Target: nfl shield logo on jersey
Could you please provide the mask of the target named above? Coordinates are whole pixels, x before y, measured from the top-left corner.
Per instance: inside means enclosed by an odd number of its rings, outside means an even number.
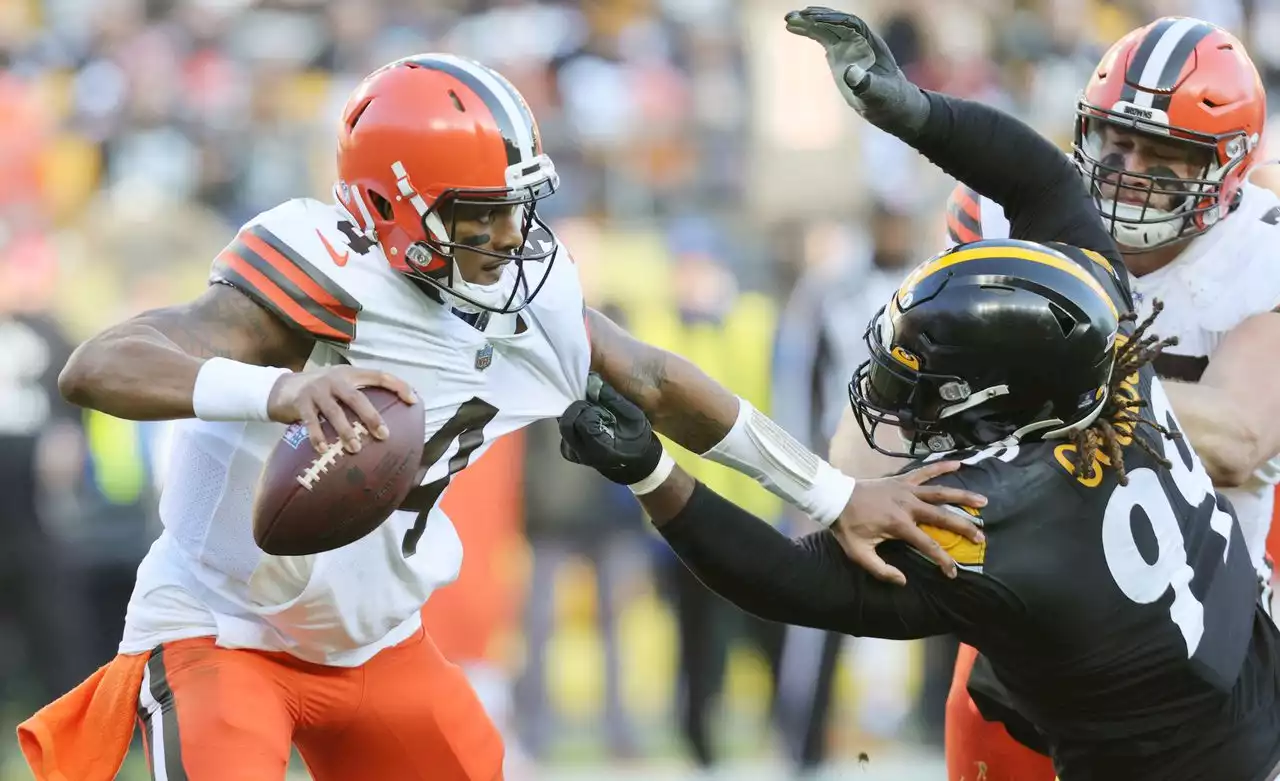
[[[493,349],[492,344],[486,343],[483,347],[477,350],[475,360],[475,367],[477,371],[482,371],[488,368],[492,364]]]

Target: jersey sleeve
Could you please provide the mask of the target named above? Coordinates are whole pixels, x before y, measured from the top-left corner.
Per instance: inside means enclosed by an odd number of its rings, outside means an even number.
[[[362,308],[359,302],[281,237],[268,219],[249,223],[239,231],[233,241],[216,256],[210,275],[211,282],[227,284],[237,288],[292,327],[318,340],[348,344],[355,339],[357,317]]]
[[[1093,250],[1118,263],[1120,253],[1102,224],[1075,165],[1062,151],[1021,121],[991,106],[927,91],[931,111],[925,125],[910,142],[933,163],[965,185],[1003,207],[1010,224],[1010,238],[1046,243],[1059,242]]]
[[[1280,241],[1280,194],[1247,181],[1242,188],[1243,201],[1239,209],[1213,230],[1236,234],[1229,237],[1240,249],[1241,261],[1238,273],[1231,274],[1233,294],[1221,296],[1216,306],[1207,307],[1212,317],[1205,322],[1223,331],[1223,321],[1230,322],[1244,314],[1249,315],[1270,311],[1280,312]],[[1222,258],[1214,258],[1215,268],[1219,268]]]
[[[740,608],[768,620],[858,635],[897,639],[912,639],[953,632],[967,638],[971,628],[987,623],[1011,609],[1012,598],[1001,586],[972,570],[962,570],[956,580],[948,580],[934,564],[900,542],[886,542],[878,548],[883,558],[904,572],[908,581],[904,587],[882,582],[848,560],[835,537],[826,530],[794,541],[699,483],[682,512],[658,529],[680,558],[709,587]]]

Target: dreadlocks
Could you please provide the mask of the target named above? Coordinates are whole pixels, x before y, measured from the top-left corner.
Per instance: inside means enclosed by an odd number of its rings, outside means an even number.
[[[1095,460],[1114,467],[1121,485],[1128,485],[1128,480],[1123,462],[1122,447],[1134,441],[1163,467],[1171,467],[1170,462],[1144,439],[1133,436],[1136,427],[1145,425],[1170,439],[1180,438],[1180,434],[1171,431],[1159,423],[1140,417],[1139,410],[1150,403],[1132,392],[1130,378],[1159,355],[1164,348],[1178,343],[1176,337],[1162,339],[1155,335],[1147,335],[1148,330],[1163,308],[1162,302],[1155,300],[1151,315],[1139,324],[1132,335],[1118,346],[1114,366],[1106,392],[1106,401],[1095,423],[1077,433],[1072,439],[1077,451],[1075,477],[1084,479],[1092,475]],[[1137,321],[1137,314],[1129,312],[1120,317],[1121,323]]]

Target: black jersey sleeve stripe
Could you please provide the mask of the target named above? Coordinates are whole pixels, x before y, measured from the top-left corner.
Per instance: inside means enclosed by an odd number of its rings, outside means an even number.
[[[317,299],[344,317],[353,317],[360,312],[362,308],[359,302],[318,268],[275,234],[262,225],[253,225],[246,231],[266,245],[294,268],[298,269],[311,284],[306,285]]]
[[[983,238],[980,216],[980,208],[972,190],[960,184],[952,193],[948,200],[946,215],[949,239],[956,244],[978,241]]]
[[[254,225],[242,230],[214,261],[211,280],[233,285],[292,327],[318,339],[346,343],[354,341],[358,314],[363,309],[357,300],[270,230],[260,225]]]
[[[298,271],[278,263],[273,263],[259,251],[263,246],[259,241],[246,242],[240,236],[216,257],[211,276],[211,280],[232,285],[292,327],[316,338],[347,343],[355,339],[356,315],[345,316],[343,311],[328,307],[301,287]]]

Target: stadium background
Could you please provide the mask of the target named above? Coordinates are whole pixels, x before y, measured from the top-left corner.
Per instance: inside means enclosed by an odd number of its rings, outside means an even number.
[[[58,687],[72,684],[113,653],[136,563],[158,531],[153,504],[163,476],[164,425],[130,423],[62,407],[44,386],[74,343],[117,319],[196,294],[212,258],[243,220],[292,196],[326,197],[333,173],[333,117],[361,75],[392,58],[437,48],[474,57],[503,71],[528,97],[564,183],[546,210],[580,265],[589,299],[650,341],[677,350],[784,420],[799,406],[785,330],[806,286],[837,278],[856,287],[878,253],[923,258],[942,245],[947,181],[895,142],[867,129],[839,100],[817,48],[783,33],[781,0],[586,0],[566,2],[432,0],[0,0],[0,445],[0,533],[0,724],[6,732]],[[451,658],[466,666],[510,735],[512,778],[683,778],[695,772],[680,730],[679,622],[673,610],[673,564],[625,493],[559,461],[545,427],[502,442],[452,490],[448,501],[468,549],[462,579],[427,606],[430,629]],[[914,79],[925,86],[1000,104],[1069,145],[1075,95],[1106,45],[1130,28],[1162,14],[1187,13],[1219,22],[1242,36],[1271,85],[1280,77],[1280,48],[1255,45],[1280,33],[1279,0],[869,0],[848,6],[878,22]],[[845,642],[837,669],[829,738],[832,778],[939,778],[939,695],[948,681],[944,643]],[[709,641],[729,647],[712,721],[725,778],[785,778],[790,773],[771,708],[771,669],[753,624],[718,604]],[[722,491],[794,531],[802,526],[756,487],[713,466],[698,469]],[[8,738],[0,746],[0,780],[28,778]],[[122,779],[146,777],[132,760]]]

